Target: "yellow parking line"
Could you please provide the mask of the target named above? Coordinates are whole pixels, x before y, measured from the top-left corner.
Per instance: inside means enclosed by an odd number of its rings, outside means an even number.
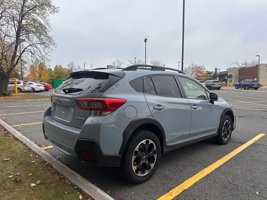
[[[3,116],[16,115],[29,114],[42,113],[46,112],[44,111],[35,111],[33,112],[24,112],[12,113],[0,114],[0,116]]]
[[[42,124],[42,122],[35,122],[31,123],[27,123],[21,124],[12,125],[12,127],[23,126],[28,126],[33,125]]]
[[[215,162],[191,177],[176,187],[169,191],[169,192],[158,198],[158,200],[169,200],[173,199],[190,187],[209,174],[216,169],[228,161],[235,156],[254,143],[265,135],[266,134],[260,133],[262,134],[259,134],[247,142],[239,147],[220,159]]]
[[[4,106],[0,107],[0,109],[8,108],[12,108],[27,107],[32,107],[43,106],[47,106],[51,104],[36,104],[34,105],[23,105],[9,106]]]
[[[45,150],[50,149],[55,147],[53,146],[44,146],[46,147],[41,147],[41,149]]]

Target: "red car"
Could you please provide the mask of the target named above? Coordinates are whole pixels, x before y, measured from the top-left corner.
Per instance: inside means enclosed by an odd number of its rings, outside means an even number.
[[[42,82],[42,83],[44,86],[46,91],[48,91],[54,88],[53,87],[52,85],[48,83]]]

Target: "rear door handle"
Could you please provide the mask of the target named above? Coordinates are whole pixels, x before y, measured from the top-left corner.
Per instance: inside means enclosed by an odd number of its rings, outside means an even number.
[[[198,106],[197,105],[193,105],[190,107],[194,110],[198,109]]]
[[[155,110],[159,110],[159,111],[164,109],[165,107],[163,105],[157,104],[158,105],[154,105],[153,108]]]

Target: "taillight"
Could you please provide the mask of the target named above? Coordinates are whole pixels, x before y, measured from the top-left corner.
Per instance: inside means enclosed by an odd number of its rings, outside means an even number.
[[[77,104],[80,109],[85,110],[95,111],[108,112],[112,112],[116,110],[123,105],[126,101],[125,99],[106,98],[77,98],[76,101]]]

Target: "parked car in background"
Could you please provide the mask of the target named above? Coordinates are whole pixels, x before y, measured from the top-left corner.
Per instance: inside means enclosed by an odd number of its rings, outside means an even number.
[[[27,82],[30,86],[31,87],[31,91],[34,92],[44,91],[45,89],[46,88],[42,85],[44,84],[38,83],[36,83],[31,81],[27,81]]]
[[[44,85],[42,86],[44,86],[46,91],[48,91],[52,89],[53,89],[53,88],[52,84],[46,83],[47,82],[42,82],[40,83]]]
[[[241,81],[240,82],[235,84],[235,88],[237,89],[241,88],[242,89],[252,89],[257,90],[260,86],[257,80],[250,79],[246,79]]]
[[[17,80],[16,79],[17,83],[17,88],[18,92],[29,92],[31,91],[31,87],[30,84],[27,83],[27,81]],[[14,80],[10,79],[8,85],[8,90],[13,91],[14,91],[15,88],[14,87],[15,83]]]
[[[230,105],[197,81],[174,69],[145,65],[135,65],[122,69],[111,70],[107,69],[88,71],[78,71],[71,74],[69,79],[53,91],[51,98],[51,105],[44,114],[43,125],[44,137],[65,152],[76,156],[81,161],[100,166],[120,166],[125,174],[125,178],[134,183],[141,183],[151,178],[158,166],[162,154],[181,146],[213,137],[220,144],[227,144],[235,127],[235,118],[234,113]]]
[[[206,80],[204,83],[205,86],[210,90],[215,89],[220,90],[222,86],[222,83],[220,81],[216,80]]]

